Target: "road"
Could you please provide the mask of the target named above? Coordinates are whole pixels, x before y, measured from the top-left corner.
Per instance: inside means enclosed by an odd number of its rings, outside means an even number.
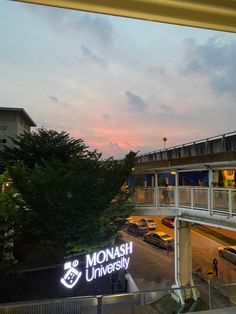
[[[133,241],[134,245],[134,251],[131,264],[129,270],[140,290],[149,290],[166,286],[170,287],[174,282],[174,252],[168,252],[143,241],[141,237],[135,237],[124,233],[125,240]],[[220,257],[218,253],[218,247],[220,244],[193,230],[192,231],[192,256],[193,270],[200,266],[204,274],[211,265],[214,258],[218,258],[219,280],[213,279],[213,285],[217,286],[221,283],[231,283],[236,282],[236,266]],[[161,220],[162,217],[153,217],[149,217],[157,222],[157,229],[165,232],[174,237],[174,230],[162,225]],[[220,289],[227,295],[236,295],[236,287]],[[134,217],[134,222],[138,221],[141,217]],[[196,277],[195,276],[196,282],[199,282]]]

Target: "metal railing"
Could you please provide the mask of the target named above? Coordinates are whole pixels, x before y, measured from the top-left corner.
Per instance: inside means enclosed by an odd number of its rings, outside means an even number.
[[[148,188],[140,187],[136,188],[135,192],[133,196],[132,200],[136,207],[165,207],[184,208],[194,210],[199,210],[208,211],[212,213],[226,214],[230,216],[236,215],[236,189],[226,188],[219,188],[197,187],[180,186],[179,188],[173,187],[168,187],[168,198],[164,197],[163,192],[164,187],[146,187]]]
[[[149,152],[144,154],[138,155],[137,159],[137,163],[140,163],[150,161],[166,159],[171,158],[180,158],[192,154],[196,155],[200,154],[201,155],[208,152],[211,153],[215,151],[216,153],[220,152],[231,151],[235,151],[236,147],[235,140],[236,135],[236,131],[223,134],[186,143]],[[186,151],[183,155],[183,150]]]
[[[58,314],[76,314],[80,313],[87,314],[97,314],[98,301],[98,297],[77,297],[73,298],[69,298],[50,300],[37,301],[27,302],[21,302],[5,304],[0,304],[0,314]]]
[[[173,303],[173,311],[184,309],[184,306],[179,303],[171,300],[178,299],[180,291],[184,295],[191,295],[191,291],[194,289],[200,292],[200,296],[196,301],[192,300],[193,305],[188,305],[188,309],[193,308],[194,303],[200,302],[205,305],[205,308],[212,309],[229,306],[229,302],[227,301],[235,302],[236,288],[236,283],[222,284],[219,281],[211,283],[210,282],[202,284],[183,287],[164,287],[154,290],[148,290],[123,294],[105,295],[86,297],[78,297],[28,302],[24,302],[0,304],[0,314],[79,314],[121,314],[145,314],[152,306],[152,313],[158,303],[165,298],[171,303]]]

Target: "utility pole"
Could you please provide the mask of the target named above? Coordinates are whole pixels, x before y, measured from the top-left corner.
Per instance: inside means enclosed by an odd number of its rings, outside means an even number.
[[[166,148],[166,144],[167,138],[166,137],[162,137],[164,138],[162,139],[164,143],[164,150]]]

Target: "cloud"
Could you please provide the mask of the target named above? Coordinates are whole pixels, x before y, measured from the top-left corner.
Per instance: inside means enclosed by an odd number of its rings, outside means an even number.
[[[91,52],[91,50],[84,46],[81,47],[81,48],[83,56],[87,58],[86,59],[90,62],[94,63],[102,67],[106,68],[108,66],[106,60],[100,57],[99,57],[95,54]]]
[[[150,73],[158,76],[163,77],[167,76],[167,72],[165,67],[163,66],[153,65],[155,66],[152,66],[147,69]]]
[[[54,103],[62,106],[68,108],[70,105],[68,103],[61,100],[57,97],[52,95],[49,95],[48,98]]]
[[[130,108],[136,110],[134,111],[144,112],[146,110],[147,106],[147,105],[141,97],[129,91],[125,91],[125,95],[127,96],[129,104],[130,104]]]
[[[109,142],[107,146],[107,151],[108,151],[110,155],[115,156],[119,158],[125,157],[123,156],[128,153],[127,152],[127,151],[123,149],[122,148],[118,143]],[[106,148],[105,151],[106,153]]]
[[[166,113],[172,113],[172,108],[170,106],[163,104],[159,106],[161,107],[160,108]]]
[[[236,69],[236,40],[231,39],[231,40],[226,41],[219,36],[215,36],[208,39],[207,43],[197,45],[193,38],[185,41],[186,51],[184,58],[181,65],[181,71],[180,71],[182,75],[193,76],[197,75],[196,79],[207,78],[210,86],[214,92],[221,95],[226,94],[230,95],[236,101],[236,75],[235,77]]]
[[[102,114],[104,115],[102,116],[104,120],[109,120],[110,119],[110,115],[106,114]]]
[[[137,146],[136,151],[138,151],[139,156],[140,155],[148,152],[152,152],[158,149],[158,147],[153,145],[154,146],[146,145],[140,145],[142,146]]]
[[[55,103],[58,103],[59,101],[57,97],[50,95],[48,96],[50,100],[51,100]]]
[[[104,45],[112,44],[113,40],[113,28],[109,18],[103,15],[99,14],[86,13],[82,12],[44,6],[34,6],[29,5],[24,7],[32,12],[40,18],[48,23],[53,29],[61,34],[66,33],[70,33],[74,35],[77,34],[83,34],[97,40]]]

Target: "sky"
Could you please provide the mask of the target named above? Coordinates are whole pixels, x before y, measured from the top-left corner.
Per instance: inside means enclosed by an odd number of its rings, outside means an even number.
[[[166,146],[168,147],[229,132],[235,131],[236,103],[236,34],[159,23],[34,5],[0,0],[0,107],[23,107],[39,127],[67,132],[73,137],[83,139],[86,145],[103,153],[103,157],[123,158],[130,150],[145,153],[163,148],[163,137],[167,138]]]

